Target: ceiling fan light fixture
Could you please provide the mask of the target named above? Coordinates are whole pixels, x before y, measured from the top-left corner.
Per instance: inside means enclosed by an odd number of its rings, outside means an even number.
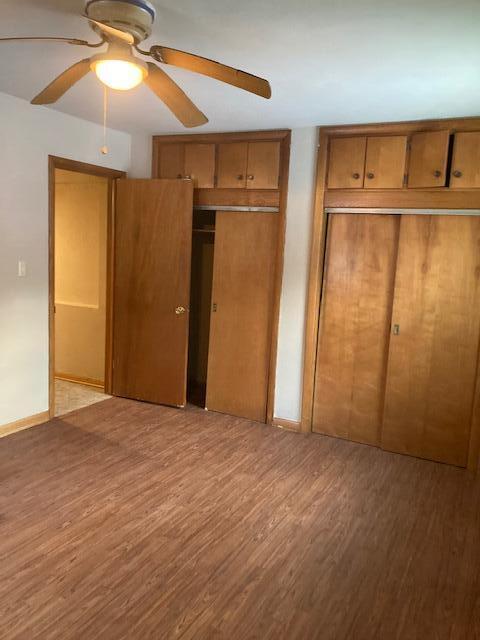
[[[108,54],[96,56],[92,59],[91,68],[95,73],[101,82],[110,88],[115,90],[126,91],[133,89],[142,83],[148,75],[148,66],[142,61],[136,58],[132,55],[126,56],[122,55],[118,56],[107,53]]]

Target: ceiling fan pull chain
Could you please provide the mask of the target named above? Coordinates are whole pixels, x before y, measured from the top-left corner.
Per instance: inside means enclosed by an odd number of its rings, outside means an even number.
[[[101,153],[104,155],[108,155],[107,136],[107,123],[108,101],[108,91],[107,86],[104,86],[104,96],[103,119],[103,141],[104,143],[101,149]]]

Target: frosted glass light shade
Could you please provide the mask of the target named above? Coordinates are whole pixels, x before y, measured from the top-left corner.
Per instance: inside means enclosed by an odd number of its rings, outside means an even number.
[[[147,75],[147,71],[143,66],[127,60],[117,59],[104,59],[95,61],[92,65],[97,76],[101,82],[112,89],[124,91],[132,89],[141,84]]]

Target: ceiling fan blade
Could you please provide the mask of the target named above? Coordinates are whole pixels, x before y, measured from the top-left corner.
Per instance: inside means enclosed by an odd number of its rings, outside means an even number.
[[[147,54],[153,56],[159,62],[183,68],[218,80],[245,90],[268,99],[271,97],[271,88],[269,82],[266,80],[245,72],[222,64],[215,61],[182,51],[158,45],[154,45]],[[139,51],[145,54],[145,51]]]
[[[120,30],[98,21],[93,19],[84,13],[84,17],[99,28],[102,32],[111,37],[122,40],[130,45],[135,45],[135,40],[131,34]]]
[[[51,37],[9,37],[7,38],[0,38],[0,42],[32,41],[36,41],[59,42],[66,43],[74,45],[78,45],[92,47],[98,47],[102,46],[106,42],[103,40],[98,43],[90,43],[87,41],[75,38]]]
[[[90,71],[90,59],[85,59],[73,65],[59,76],[31,101],[31,103],[36,105],[51,104],[56,102],[61,97]]]
[[[193,103],[183,91],[166,73],[153,63],[148,63],[149,74],[145,80],[145,84],[157,95],[184,126],[190,128],[202,125],[209,121],[206,117]]]

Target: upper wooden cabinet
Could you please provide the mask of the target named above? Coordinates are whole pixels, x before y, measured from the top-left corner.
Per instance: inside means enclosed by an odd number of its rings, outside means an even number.
[[[402,188],[404,183],[407,143],[407,136],[379,136],[377,137],[367,137],[367,144],[365,170],[365,188],[385,189],[386,188]]]
[[[217,187],[229,189],[233,188],[246,189],[278,189],[279,185],[280,148],[280,142],[263,141],[259,142],[235,142],[218,144],[217,179]]]
[[[246,187],[246,180],[248,153],[248,142],[230,142],[228,143],[222,143],[218,145],[217,168],[217,187],[228,189],[237,188],[241,189]]]
[[[213,188],[215,185],[215,144],[204,144],[190,143],[185,145],[185,160],[184,164],[185,178],[193,180],[195,188]]]
[[[178,179],[183,178],[184,173],[185,151],[185,145],[182,143],[168,143],[160,146],[158,154],[158,175],[154,177],[165,179],[178,178]]]
[[[449,130],[425,132],[413,134],[410,141],[410,152],[408,178],[408,188],[419,188],[442,187],[446,186],[447,170],[447,164],[449,145]]]
[[[280,142],[249,142],[248,147],[247,178],[246,185],[248,189],[278,189],[279,183],[280,149]]]
[[[407,136],[378,136],[372,137],[357,136],[353,137],[332,138],[330,142],[327,188],[332,189],[354,189],[369,188],[379,189],[402,188],[404,180],[407,145]]]
[[[450,182],[452,188],[480,188],[480,130],[473,132],[462,132],[455,135]]]
[[[215,144],[181,143],[168,143],[160,146],[158,161],[158,177],[162,178],[193,179],[195,188],[213,188],[215,179]]]
[[[330,142],[330,148],[328,178],[327,184],[329,189],[346,188],[362,188],[364,181],[365,151],[366,149],[366,137],[346,137],[344,138],[332,138]]]

